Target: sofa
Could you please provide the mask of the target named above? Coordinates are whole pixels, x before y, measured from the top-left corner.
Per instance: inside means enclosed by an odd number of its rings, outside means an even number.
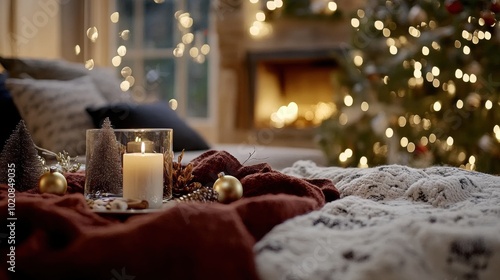
[[[68,191],[64,194],[40,193],[36,185],[20,186],[6,180],[0,183],[0,219],[7,221],[6,231],[0,232],[0,279],[7,279],[276,279],[345,279],[349,280],[406,279],[499,279],[500,265],[500,178],[494,175],[445,166],[416,168],[400,165],[385,165],[366,168],[344,168],[326,165],[322,153],[313,149],[208,143],[183,123],[178,124],[187,134],[186,142],[174,139],[176,154],[184,152],[183,163],[192,166],[193,181],[212,188],[220,171],[241,181],[243,189],[242,197],[229,203],[195,200],[189,201],[169,200],[161,208],[148,211],[117,210],[95,211],[84,196],[85,170],[66,173]],[[8,78],[7,87],[21,118],[34,121],[31,127],[34,140],[48,149],[71,148],[76,155],[82,152],[80,128],[99,126],[104,116],[109,116],[116,125],[138,124],[119,116],[134,116],[134,121],[145,113],[154,112],[153,108],[105,98],[97,89],[88,75],[61,83],[72,89],[68,92],[84,94],[93,89],[95,98],[81,99],[78,110],[73,101],[58,103],[52,110],[66,113],[49,117],[38,95],[46,92],[53,97],[64,99],[59,82],[34,81],[30,78]],[[172,114],[165,105],[156,105],[166,114]],[[74,135],[61,135],[75,128]],[[79,122],[81,116],[88,116],[85,123]],[[38,131],[41,124],[49,130]],[[165,121],[176,119],[175,113]],[[80,114],[78,119],[71,114]]]
[[[0,57],[0,63],[6,70],[0,77],[0,95],[1,109],[9,115],[6,125],[2,126],[0,145],[3,145],[20,120],[24,119],[36,145],[42,148],[58,153],[64,150],[73,156],[78,156],[80,161],[85,160],[85,130],[93,128],[100,128],[105,118],[109,118],[113,127],[118,129],[127,128],[170,128],[174,130],[173,152],[185,151],[184,162],[188,161],[205,151],[212,149],[228,150],[239,159],[248,163],[267,162],[274,168],[280,169],[291,165],[295,160],[310,159],[321,165],[327,164],[321,150],[313,149],[278,147],[255,145],[244,145],[237,143],[227,144],[209,143],[183,120],[164,101],[140,103],[133,101],[129,91],[123,92],[119,87],[120,81],[112,70],[100,66],[88,71],[83,64],[51,59],[25,59]]]

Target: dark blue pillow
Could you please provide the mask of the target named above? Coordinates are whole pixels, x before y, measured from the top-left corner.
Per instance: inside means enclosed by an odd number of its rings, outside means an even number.
[[[210,148],[208,144],[203,137],[199,134],[186,123],[169,107],[167,103],[161,102],[157,103],[137,104],[120,103],[118,104],[111,104],[103,107],[95,108],[87,108],[87,112],[91,115],[95,128],[101,128],[104,120],[108,117],[113,128],[119,129],[140,128],[173,128],[173,150],[177,152],[183,150],[187,151],[194,150],[205,150]]]
[[[5,143],[15,129],[17,125],[20,121],[21,117],[12,99],[8,90],[5,85],[5,82],[7,78],[7,74],[3,73],[0,73],[0,112],[2,112],[3,118],[2,124],[0,127],[0,151],[2,150]]]
[[[7,74],[1,73],[0,74],[0,99],[9,98],[10,98],[10,94],[5,85],[5,82],[7,78]]]

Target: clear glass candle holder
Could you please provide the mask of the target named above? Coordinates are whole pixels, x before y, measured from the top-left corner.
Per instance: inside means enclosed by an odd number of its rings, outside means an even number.
[[[108,197],[122,197],[128,199],[148,200],[149,208],[160,208],[163,201],[170,199],[172,195],[172,189],[170,173],[173,156],[172,148],[173,136],[173,130],[166,128],[157,129],[153,128],[139,129],[89,129],[86,133],[86,148],[85,183],[84,196],[89,199],[96,199]]]

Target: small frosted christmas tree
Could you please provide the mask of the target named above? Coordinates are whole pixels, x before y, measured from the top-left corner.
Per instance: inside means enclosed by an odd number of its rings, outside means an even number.
[[[117,140],[109,118],[106,118],[103,123],[98,136],[93,144],[93,152],[87,166],[87,184],[89,187],[89,192],[94,193],[100,192],[100,194],[117,194],[121,192],[122,186],[122,174],[121,153],[120,144]]]
[[[458,0],[436,1],[418,0],[410,1],[372,0],[354,14],[350,22],[353,28],[352,45],[342,62],[344,67],[343,92],[336,95],[337,114],[321,124],[319,142],[327,155],[331,164],[345,166],[371,166],[389,163],[396,163],[419,167],[434,165],[449,165],[491,173],[500,173],[500,101],[499,97],[500,83],[500,28],[497,22],[500,17],[500,3],[495,0]]]
[[[38,155],[38,153],[30,134],[22,119],[18,124],[15,129],[6,142],[4,147],[0,155],[0,183],[9,184],[19,191],[25,191],[37,187],[40,177],[44,171],[42,163]]]

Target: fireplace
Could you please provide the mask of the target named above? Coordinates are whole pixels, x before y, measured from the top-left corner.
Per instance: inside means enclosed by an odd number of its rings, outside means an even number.
[[[266,51],[257,51],[249,52],[247,58],[248,68],[249,102],[251,110],[247,122],[252,128],[259,129],[271,128],[293,130],[305,130],[316,127],[325,119],[335,113],[336,109],[333,99],[339,90],[339,75],[341,70],[337,58],[341,53],[340,49],[330,49]]]

